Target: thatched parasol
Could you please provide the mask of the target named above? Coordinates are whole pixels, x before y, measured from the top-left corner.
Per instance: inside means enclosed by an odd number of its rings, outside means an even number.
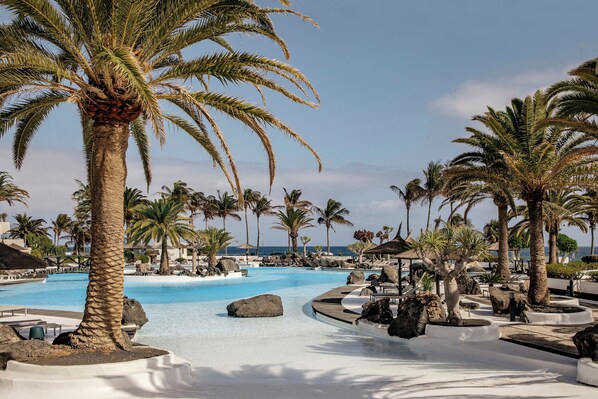
[[[5,270],[44,269],[48,266],[47,263],[40,259],[22,252],[0,242],[0,270]]]
[[[364,252],[364,254],[369,255],[397,255],[410,249],[410,244],[406,241],[411,240],[409,235],[406,240],[400,236],[401,226],[399,226],[398,232],[394,239],[387,242],[379,245],[375,247]]]
[[[256,248],[256,247],[250,244],[246,243],[236,247],[240,249],[245,249],[246,264],[248,264],[248,253],[250,249],[252,249]]]

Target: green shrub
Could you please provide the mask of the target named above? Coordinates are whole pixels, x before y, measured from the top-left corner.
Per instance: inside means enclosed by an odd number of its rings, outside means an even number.
[[[487,273],[480,275],[479,280],[481,283],[492,284],[499,284],[504,282],[504,278],[500,274],[496,273]]]
[[[134,262],[135,260],[135,253],[130,249],[125,249],[124,253],[125,261],[128,263]]]
[[[562,233],[558,235],[556,243],[558,250],[566,254],[572,253],[578,249],[578,245],[577,241]]]
[[[598,263],[598,255],[590,255],[586,256],[583,256],[581,260],[586,263]]]
[[[139,260],[141,263],[145,264],[149,263],[150,259],[149,256],[148,256],[144,254],[135,254],[135,260]]]
[[[567,264],[546,264],[547,273],[548,277],[554,278],[569,279],[573,278],[575,279],[580,277],[582,273],[586,270],[598,269],[598,264],[594,263],[590,263],[590,264],[579,261],[571,262]]]
[[[421,276],[420,281],[421,287],[423,291],[426,291],[431,292],[434,287],[435,283],[435,277],[432,275],[426,272]]]

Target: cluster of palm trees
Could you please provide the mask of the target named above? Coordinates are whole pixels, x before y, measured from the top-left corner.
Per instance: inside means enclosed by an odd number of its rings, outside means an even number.
[[[598,198],[596,190],[596,176],[598,172],[598,126],[595,121],[598,110],[598,77],[596,60],[590,60],[570,72],[571,79],[557,83],[545,91],[538,91],[524,99],[514,99],[503,111],[488,107],[486,113],[472,117],[481,127],[467,127],[468,136],[454,141],[467,145],[469,149],[444,165],[439,162],[431,162],[424,172],[425,180],[423,186],[420,179],[411,180],[404,188],[391,186],[405,204],[408,213],[413,203],[420,201],[428,205],[427,231],[430,227],[430,214],[432,202],[439,195],[446,197],[441,206],[451,205],[447,224],[469,224],[468,213],[479,202],[489,198],[497,206],[497,220],[486,226],[485,234],[498,240],[498,273],[509,278],[508,257],[509,237],[515,235],[528,237],[530,249],[530,285],[529,298],[534,303],[545,303],[548,299],[544,249],[544,229],[549,235],[549,262],[557,263],[556,239],[563,224],[573,225],[592,234],[592,254],[594,245],[594,232],[598,218]],[[509,220],[520,219],[514,226],[509,227]],[[463,208],[463,217],[456,212]]]

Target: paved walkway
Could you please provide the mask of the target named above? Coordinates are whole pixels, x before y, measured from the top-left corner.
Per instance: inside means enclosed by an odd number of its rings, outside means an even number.
[[[538,349],[578,359],[578,352],[572,340],[575,333],[594,324],[572,326],[557,326],[535,325],[524,323],[508,323],[500,326],[502,338],[505,341]],[[356,288],[356,286],[343,286],[327,292],[312,301],[312,307],[315,312],[348,324],[352,324],[360,316],[344,308],[341,302],[343,298]],[[598,324],[598,306],[581,301],[582,305],[593,309],[595,324]],[[489,304],[489,299],[467,295],[467,299]]]

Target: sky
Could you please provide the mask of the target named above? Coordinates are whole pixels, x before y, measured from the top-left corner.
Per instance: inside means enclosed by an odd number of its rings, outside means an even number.
[[[380,230],[384,224],[396,227],[405,220],[405,208],[388,186],[403,186],[410,180],[420,176],[429,161],[448,161],[466,148],[450,141],[465,136],[465,126],[476,126],[470,119],[490,106],[503,109],[513,97],[523,97],[567,77],[567,71],[598,54],[595,25],[598,3],[592,0],[452,0],[373,0],[368,2],[352,0],[294,0],[292,8],[315,19],[319,29],[291,16],[274,17],[275,25],[291,50],[290,63],[307,75],[322,99],[317,109],[300,106],[274,93],[267,93],[267,107],[301,135],[319,152],[325,168],[319,174],[312,154],[278,132],[270,131],[277,157],[277,174],[270,193],[275,203],[282,203],[283,189],[302,189],[304,198],[323,208],[329,197],[341,202],[351,213],[348,218],[355,227],[338,226],[331,234],[331,245],[348,245],[356,229]],[[16,184],[30,191],[29,207],[0,205],[0,212],[15,213],[23,212],[50,221],[59,213],[72,213],[71,193],[76,190],[75,179],[85,180],[80,129],[74,109],[67,106],[54,111],[33,140],[21,171],[15,170],[11,160],[11,133],[0,139],[0,169],[10,172]],[[153,179],[148,195],[152,198],[162,187],[180,179],[194,189],[209,194],[231,189],[201,148],[182,133],[169,128],[167,142],[162,148],[155,140],[151,148]],[[255,136],[246,129],[220,116],[219,120],[239,167],[242,185],[266,193],[270,191],[264,152]],[[282,53],[271,43],[249,37],[233,38],[236,48],[282,59]],[[128,185],[146,189],[139,161],[132,144],[128,152]],[[269,229],[275,219],[262,217],[263,245],[287,245],[285,232]],[[470,216],[480,230],[489,219],[496,218],[496,209],[489,200],[475,207]],[[426,206],[413,206],[410,225],[416,234],[426,224]],[[319,226],[301,231],[312,238],[312,245],[325,245],[325,227]],[[232,86],[223,90],[260,104],[260,97],[255,91]],[[245,241],[244,223],[226,220],[239,245]],[[566,226],[563,231],[579,240],[580,245],[589,245],[589,236]],[[201,47],[186,52],[191,57],[213,49]],[[432,218],[447,212],[438,210],[441,200],[434,202]],[[255,220],[250,216],[251,242],[255,242]],[[0,21],[11,18],[7,11],[0,8]],[[277,5],[276,1],[257,1],[265,5]]]

